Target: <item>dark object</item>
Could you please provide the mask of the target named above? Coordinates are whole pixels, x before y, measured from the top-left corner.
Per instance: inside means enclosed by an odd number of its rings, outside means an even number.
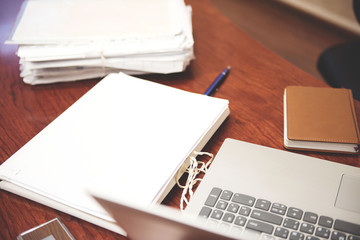
[[[338,45],[330,48],[324,51],[320,56],[318,62],[318,68],[320,72],[331,87],[338,88],[342,87],[353,90],[352,91],[354,99],[360,100],[360,40],[358,41],[352,42]],[[356,18],[360,23],[360,0],[353,0],[353,6]]]

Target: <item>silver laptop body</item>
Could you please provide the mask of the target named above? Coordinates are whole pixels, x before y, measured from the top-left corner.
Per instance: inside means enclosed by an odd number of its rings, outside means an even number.
[[[322,239],[343,240],[347,239],[351,240],[360,239],[360,168],[354,167],[280,150],[270,148],[231,139],[226,139],[213,162],[186,209],[186,213],[203,216],[213,228],[238,228],[255,230],[261,233],[261,237],[268,239],[290,239],[311,240]]]

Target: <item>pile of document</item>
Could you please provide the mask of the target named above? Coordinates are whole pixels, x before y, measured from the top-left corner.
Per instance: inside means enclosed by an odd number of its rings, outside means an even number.
[[[184,0],[106,0],[102,1],[96,0],[27,0],[23,5],[11,34],[6,43],[19,45],[17,53],[20,59],[21,76],[26,83],[33,84],[42,84],[104,77],[108,73],[121,71],[132,75],[150,73],[160,73],[164,74],[184,71],[189,62],[194,58],[193,49],[194,42],[192,34],[191,13],[191,7],[185,5]]]

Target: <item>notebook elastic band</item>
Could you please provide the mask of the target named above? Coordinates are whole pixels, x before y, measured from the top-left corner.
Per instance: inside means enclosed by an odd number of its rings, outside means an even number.
[[[181,172],[180,168],[177,174],[176,178],[177,184],[178,186],[183,189],[182,195],[180,201],[180,210],[184,212],[184,203],[188,204],[190,200],[194,193],[193,190],[194,185],[202,180],[202,178],[198,178],[198,174],[201,173],[206,173],[213,159],[213,154],[205,152],[198,152],[194,151],[193,153],[197,155],[206,155],[210,157],[210,159],[205,163],[206,162],[196,160],[196,157],[192,156],[191,155],[188,159],[190,162],[189,166],[185,169],[185,172],[189,174],[188,175],[185,185],[181,185],[180,181],[179,180],[181,176],[179,173]],[[189,199],[187,198],[186,194],[189,194]]]

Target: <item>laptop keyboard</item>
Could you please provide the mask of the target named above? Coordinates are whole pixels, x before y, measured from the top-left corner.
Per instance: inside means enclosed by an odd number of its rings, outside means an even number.
[[[319,216],[318,214],[294,207],[286,206],[280,203],[273,203],[264,199],[256,199],[255,197],[214,187],[211,191],[206,200],[199,214],[200,217],[207,218],[209,224],[214,224],[215,227],[227,228],[240,233],[249,229],[261,233],[261,238],[266,239],[314,240],[326,239],[337,240],[360,240],[360,225],[357,223],[352,223],[332,218],[328,216]]]

